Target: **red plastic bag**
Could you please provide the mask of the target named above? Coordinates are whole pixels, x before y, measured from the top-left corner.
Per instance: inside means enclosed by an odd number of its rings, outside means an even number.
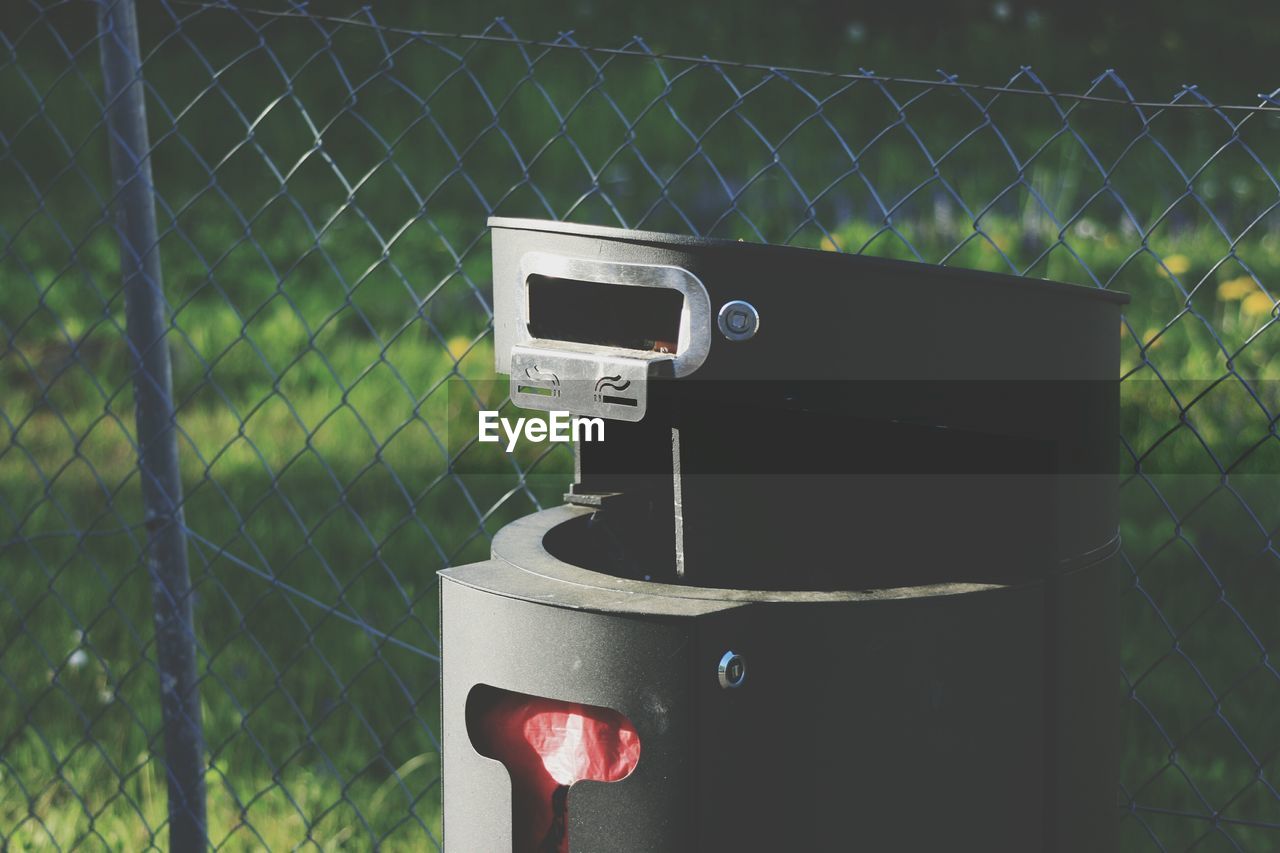
[[[567,818],[567,795],[569,786],[580,780],[612,782],[626,778],[634,769],[639,759],[640,743],[636,729],[624,715],[610,709],[496,690],[492,690],[471,727],[472,741],[481,754],[503,762],[510,774],[513,788],[513,853],[568,853]]]

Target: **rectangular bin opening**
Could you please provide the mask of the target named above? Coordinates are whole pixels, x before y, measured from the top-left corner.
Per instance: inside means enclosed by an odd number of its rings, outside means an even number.
[[[528,331],[535,338],[606,346],[639,351],[677,353],[681,316],[684,309],[685,294],[672,288],[604,283],[532,274],[527,277]]]
[[[529,695],[478,684],[468,694],[466,712],[468,734],[478,754],[500,761],[507,768],[512,784],[512,853],[568,853],[568,791],[578,781],[618,782],[631,774],[640,757],[640,737],[627,716],[608,708]]]

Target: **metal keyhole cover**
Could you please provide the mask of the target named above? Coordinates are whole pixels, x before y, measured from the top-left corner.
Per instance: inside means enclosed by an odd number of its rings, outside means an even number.
[[[759,312],[752,304],[743,300],[731,300],[723,305],[718,312],[717,321],[718,328],[724,337],[732,341],[742,341],[750,339],[758,332],[760,324]]]
[[[719,661],[717,675],[720,686],[725,689],[734,689],[742,686],[745,681],[746,673],[746,665],[744,657],[734,651],[730,650],[725,652]]]

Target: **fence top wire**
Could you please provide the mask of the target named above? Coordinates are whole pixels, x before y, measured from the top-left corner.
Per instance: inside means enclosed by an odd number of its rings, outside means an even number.
[[[806,67],[770,64],[650,50],[638,35],[627,46],[611,48],[579,43],[571,31],[562,32],[556,40],[521,38],[500,17],[480,34],[401,27],[377,22],[369,4],[360,8],[365,18],[321,14],[308,10],[306,2],[293,2],[290,10],[276,10],[248,7],[229,0],[218,2],[199,2],[195,0],[169,0],[171,5],[193,8],[192,17],[205,11],[227,11],[273,19],[298,19],[362,28],[419,39],[473,41],[555,50],[567,50],[606,56],[643,58],[651,60],[754,71],[781,76],[798,76],[934,88],[947,88],[986,93],[997,97],[1003,95],[1043,97],[1080,103],[1095,103],[1158,111],[1145,119],[1150,120],[1164,110],[1205,110],[1227,113],[1280,113],[1280,88],[1257,94],[1258,104],[1217,104],[1205,97],[1196,85],[1186,83],[1172,99],[1165,101],[1133,98],[1126,84],[1110,68],[1097,76],[1085,92],[1073,92],[1050,89],[1034,73],[1031,66],[1022,66],[1009,83],[1001,85],[961,81],[954,75],[939,69],[940,79],[931,79],[881,74],[861,68],[855,72],[824,70]],[[1123,98],[1094,94],[1094,89],[1110,82],[1126,94]],[[1036,89],[1013,85],[1014,81],[1024,77],[1035,83]]]

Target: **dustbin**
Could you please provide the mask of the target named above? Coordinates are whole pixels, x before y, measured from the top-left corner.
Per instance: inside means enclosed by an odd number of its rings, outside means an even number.
[[[518,405],[604,419],[605,440],[575,446],[575,481],[564,505],[517,520],[495,535],[490,560],[441,571],[444,841],[450,850],[660,851],[790,849],[1105,851],[1115,848],[1118,707],[1116,442],[1121,294],[1047,281],[794,248],[560,223],[494,218],[492,227],[496,360]]]

